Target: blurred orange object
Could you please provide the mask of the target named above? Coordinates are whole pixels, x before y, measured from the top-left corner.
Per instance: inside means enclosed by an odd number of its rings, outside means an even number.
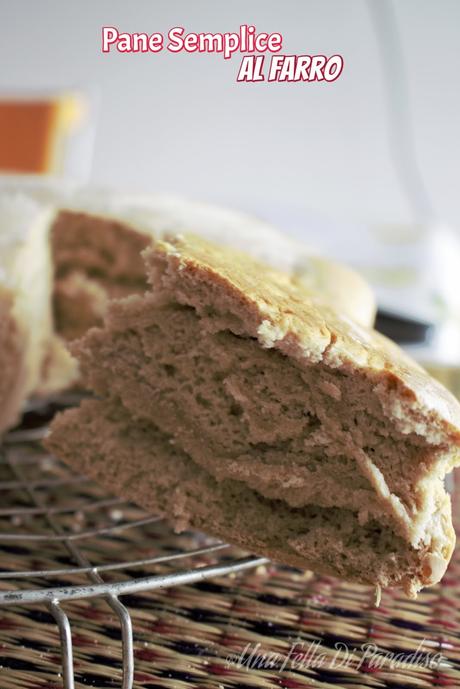
[[[66,138],[73,128],[81,122],[84,111],[81,101],[72,94],[46,98],[0,97],[0,172],[45,174],[59,172],[62,165]]]

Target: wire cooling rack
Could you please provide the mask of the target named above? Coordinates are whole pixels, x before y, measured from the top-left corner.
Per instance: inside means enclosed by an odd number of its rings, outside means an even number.
[[[203,581],[208,578],[239,572],[265,564],[267,560],[243,554],[220,542],[195,533],[174,534],[161,518],[149,515],[133,505],[105,495],[90,480],[76,474],[43,449],[40,442],[47,433],[48,423],[54,412],[75,402],[75,397],[67,396],[46,404],[35,405],[25,414],[22,426],[5,437],[0,449],[0,532],[1,561],[0,578],[0,607],[46,605],[57,624],[61,640],[62,681],[65,689],[75,689],[71,623],[61,604],[81,599],[99,599],[104,601],[118,620],[122,647],[122,689],[132,689],[134,674],[133,629],[131,615],[118,596]]]

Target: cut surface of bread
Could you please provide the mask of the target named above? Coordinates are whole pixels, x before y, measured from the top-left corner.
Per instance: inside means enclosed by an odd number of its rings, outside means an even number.
[[[76,467],[76,455],[79,469],[112,492],[141,505],[153,513],[160,513],[169,517],[179,531],[188,528],[199,529],[256,553],[263,554],[279,562],[372,585],[376,584],[376,571],[380,585],[401,585],[410,591],[414,581],[420,578],[420,559],[424,557],[430,562],[429,548],[424,546],[422,554],[407,547],[407,543],[372,518],[360,525],[356,512],[342,508],[325,508],[311,504],[294,509],[283,500],[269,499],[239,481],[225,479],[220,481],[196,464],[178,445],[174,437],[162,433],[157,426],[146,421],[133,423],[120,403],[97,400],[83,402],[81,408],[67,411],[55,420],[51,446],[60,457]],[[449,531],[449,507],[447,503],[440,517]],[[427,584],[433,576],[433,569],[427,565],[429,571],[422,573]]]
[[[460,442],[460,407],[453,397],[389,341],[337,314],[318,295],[313,296],[288,275],[262,265],[247,256],[190,236],[157,243],[143,252],[152,291],[110,303],[103,329],[93,329],[74,346],[86,384],[102,399],[62,415],[54,424],[48,446],[65,460],[99,480],[106,487],[153,510],[280,561],[379,586],[400,586],[410,595],[440,579],[450,559],[454,542],[449,499],[443,487],[444,474],[458,463]]]
[[[152,240],[152,236],[134,229],[125,223],[119,221],[70,210],[60,210],[50,230],[54,270],[54,308],[56,332],[68,341],[81,337],[91,326],[101,324],[109,299],[144,292],[147,286],[141,253]]]

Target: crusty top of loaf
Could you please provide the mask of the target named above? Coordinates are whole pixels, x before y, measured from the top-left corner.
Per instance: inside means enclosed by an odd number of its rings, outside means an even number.
[[[415,432],[435,443],[450,441],[460,444],[460,405],[450,392],[434,379],[395,344],[374,330],[361,327],[347,317],[334,311],[321,297],[308,291],[288,274],[267,267],[246,254],[212,244],[194,235],[187,235],[156,242],[143,253],[155,291],[171,292],[179,302],[191,305],[205,313],[211,305],[213,314],[231,313],[237,316],[244,332],[258,339],[262,346],[276,348],[305,365],[322,362],[328,366],[362,373],[372,379],[386,414],[396,420],[403,432]]]
[[[135,232],[156,237],[172,234],[193,232],[225,246],[236,247],[279,269],[295,273],[299,281],[314,289],[322,285],[332,301],[365,326],[373,322],[375,317],[375,300],[372,290],[363,277],[350,268],[320,257],[308,246],[285,235],[269,222],[245,213],[164,193],[146,194],[128,193],[102,188],[84,187],[52,178],[42,179],[13,175],[0,179],[0,226],[5,214],[3,198],[10,204],[12,196],[23,205],[54,208],[55,212],[64,211],[85,215],[90,223],[91,218],[113,220],[124,224]]]

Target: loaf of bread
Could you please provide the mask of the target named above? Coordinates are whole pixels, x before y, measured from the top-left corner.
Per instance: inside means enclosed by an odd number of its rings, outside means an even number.
[[[103,328],[94,328],[73,345],[86,384],[99,398],[56,417],[47,446],[70,465],[96,479],[108,490],[170,518],[178,528],[194,527],[278,561],[372,585],[401,587],[409,596],[442,578],[454,546],[450,501],[443,484],[444,475],[459,463],[460,433],[460,406],[454,398],[391,342],[334,311],[326,298],[309,293],[293,277],[262,264],[247,255],[190,236],[158,242],[144,251],[151,291],[110,303]]]
[[[222,245],[243,250],[270,265],[294,275],[309,293],[319,292],[338,309],[363,326],[372,325],[375,315],[375,301],[372,291],[364,279],[351,269],[316,255],[308,248],[284,235],[268,223],[235,211],[167,195],[135,196],[119,196],[109,193],[74,192],[71,196],[60,200],[51,229],[51,236],[55,269],[54,304],[56,330],[67,342],[82,335],[90,325],[99,324],[110,299],[146,291],[144,266],[140,254],[156,237],[191,232]]]
[[[25,363],[35,371],[25,386],[17,387],[17,408],[31,392],[44,395],[62,390],[78,381],[78,368],[75,359],[68,354],[67,342],[80,337],[92,326],[101,324],[110,299],[144,292],[147,287],[141,251],[150,245],[154,237],[191,230],[225,245],[239,247],[292,274],[311,292],[319,291],[337,307],[362,324],[372,323],[375,313],[375,302],[369,286],[354,271],[316,256],[303,246],[289,239],[268,223],[237,212],[166,195],[118,194],[110,191],[81,189],[51,181],[22,180],[5,178],[0,184],[0,219],[7,242],[16,243],[15,227],[20,225],[24,236],[30,232],[38,243],[34,227],[40,223],[40,246],[29,262],[22,258],[17,278],[25,283],[32,275],[36,285],[27,304],[14,296],[14,288],[4,300],[2,310],[10,312],[8,299],[23,304],[22,309],[32,309],[32,324],[36,315],[41,325],[35,329],[30,345],[24,344]],[[0,364],[0,373],[7,367],[18,369],[8,359],[11,346],[6,341],[12,337],[11,318],[5,316],[2,321],[4,365]],[[37,362],[44,352],[31,349],[37,341],[49,343],[45,359],[37,369]],[[11,390],[9,377],[12,370],[3,374],[4,390]],[[15,269],[8,254],[3,257],[3,263],[14,273]],[[11,394],[5,395],[0,391],[0,398],[10,409]],[[19,341],[24,331],[21,327],[14,337]],[[47,319],[39,317],[44,309]]]

